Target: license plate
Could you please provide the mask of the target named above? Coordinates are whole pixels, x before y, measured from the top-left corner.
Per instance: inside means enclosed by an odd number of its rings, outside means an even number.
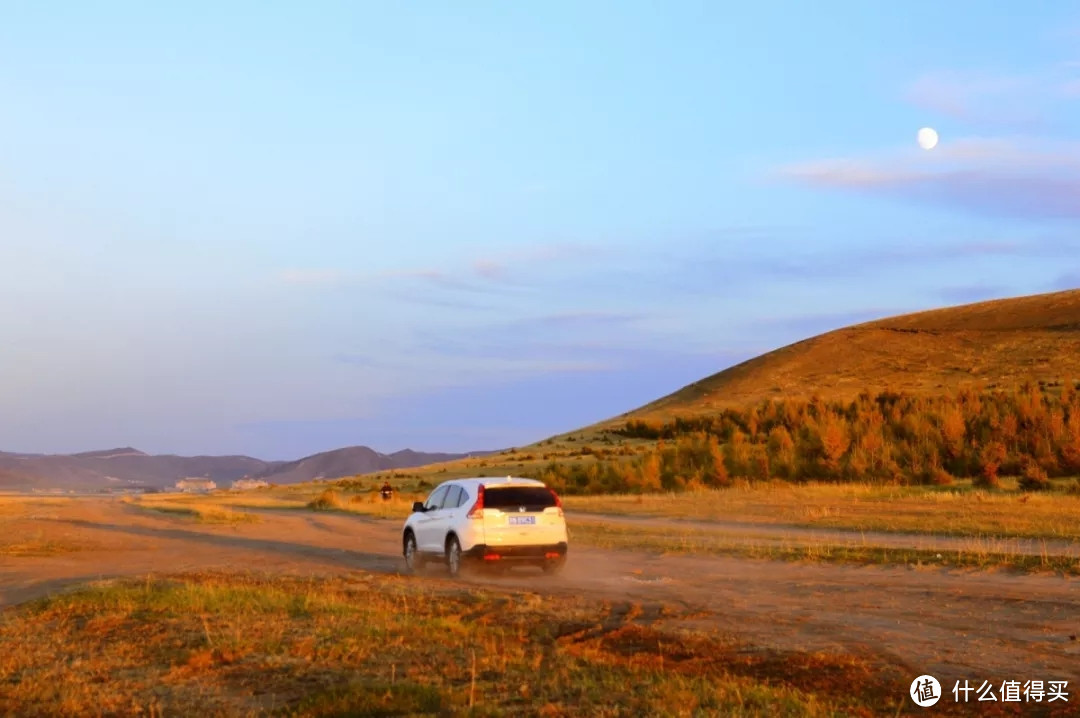
[[[509,519],[509,524],[514,525],[530,525],[535,524],[535,517],[531,516],[510,516]]]

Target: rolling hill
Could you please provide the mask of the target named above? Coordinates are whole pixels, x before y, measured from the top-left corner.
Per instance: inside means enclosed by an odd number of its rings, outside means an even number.
[[[893,390],[917,395],[938,396],[961,387],[1014,389],[1026,381],[1060,382],[1065,379],[1080,380],[1080,289],[1060,292],[985,302],[902,315],[843,328],[788,345],[714,374],[646,405],[601,422],[493,456],[425,466],[419,473],[441,477],[512,474],[537,475],[551,465],[589,464],[605,446],[625,457],[637,456],[653,443],[619,438],[609,445],[610,431],[624,426],[628,418],[662,422],[675,418],[708,415],[727,409],[743,410],[767,399],[808,399],[816,395],[826,400],[851,400],[863,391]]]
[[[324,452],[290,462],[262,460],[246,456],[198,456],[150,455],[129,447],[61,455],[27,454],[0,452],[0,490],[59,489],[95,490],[109,488],[165,488],[182,478],[203,477],[226,483],[245,477],[257,477],[273,483],[296,483],[319,478],[336,478],[384,470],[410,468],[429,463],[458,459],[483,453],[465,454],[430,454],[406,450],[384,455],[362,445]]]
[[[742,407],[770,398],[808,398],[816,394],[826,399],[851,399],[864,389],[875,391],[887,389],[918,393],[937,393],[962,387],[1010,388],[1028,380],[1054,381],[1069,378],[1080,380],[1080,289],[991,301],[897,316],[839,329],[783,347],[709,376],[647,405],[600,424],[604,427],[630,418],[657,419]]]
[[[297,483],[319,478],[336,478],[379,471],[411,468],[429,464],[483,455],[488,452],[475,452],[468,454],[426,453],[404,450],[390,454],[382,454],[364,446],[355,446],[317,454],[291,462],[275,465],[258,477],[265,480],[285,484]]]

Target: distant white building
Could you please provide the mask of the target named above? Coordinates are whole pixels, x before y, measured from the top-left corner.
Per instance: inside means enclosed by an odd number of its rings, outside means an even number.
[[[235,490],[248,490],[267,487],[270,485],[267,481],[256,479],[246,478],[232,481],[231,488]]]
[[[201,478],[186,478],[178,481],[175,485],[176,489],[183,492],[196,493],[214,491],[217,487],[216,482],[209,479]]]

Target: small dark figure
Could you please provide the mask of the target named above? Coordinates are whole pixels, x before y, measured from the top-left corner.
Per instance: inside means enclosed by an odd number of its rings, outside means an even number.
[[[393,493],[393,489],[388,482],[384,482],[384,483],[380,490],[380,493],[383,499],[384,500],[388,500],[392,497]]]

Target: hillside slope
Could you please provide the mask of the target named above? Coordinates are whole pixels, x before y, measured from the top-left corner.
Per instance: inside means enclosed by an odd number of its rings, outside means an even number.
[[[725,409],[746,409],[766,399],[808,399],[816,395],[826,400],[850,401],[863,391],[890,390],[941,398],[949,390],[963,387],[1012,390],[1026,381],[1058,382],[1064,379],[1080,380],[1080,289],[1062,292],[986,302],[898,316],[844,328],[791,344],[700,380],[654,402],[611,419],[492,456],[429,465],[415,473],[438,480],[460,476],[515,474],[551,478],[553,467],[563,470],[625,463],[655,447],[655,442],[638,437],[613,436],[609,430],[624,427],[628,418],[665,422],[677,416],[707,415]],[[584,483],[608,491],[623,490],[594,478]]]
[[[916,393],[937,392],[967,386],[983,388],[1011,387],[1028,380],[1080,379],[1080,289],[1061,292],[990,301],[893,317],[840,329],[792,344],[747,361],[682,388],[672,394],[610,421],[620,421],[630,418],[661,418],[677,414],[691,414],[732,407],[741,407],[771,398],[807,398],[815,394],[827,399],[850,399],[864,389],[874,390],[892,389]]]

